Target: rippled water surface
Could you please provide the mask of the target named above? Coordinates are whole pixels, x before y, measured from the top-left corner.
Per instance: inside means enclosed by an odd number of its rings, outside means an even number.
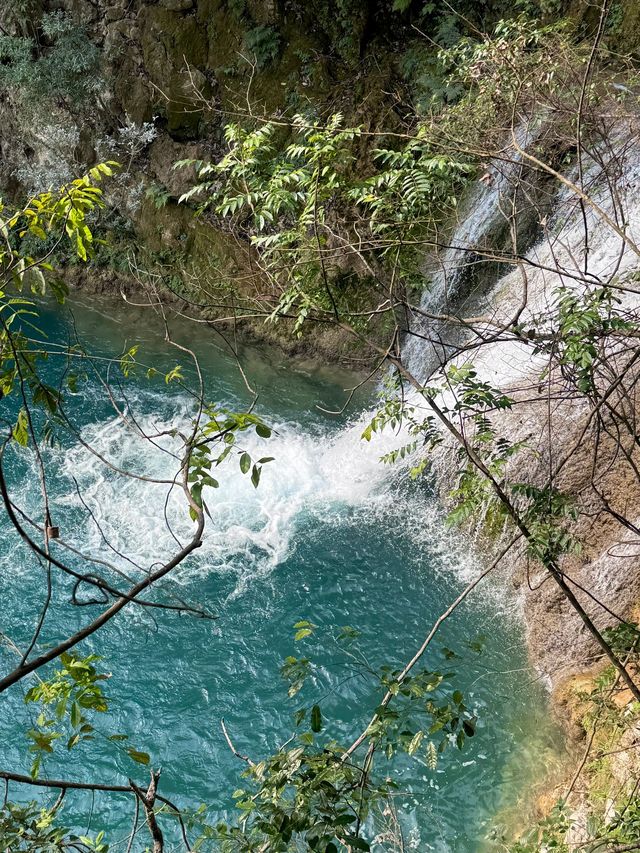
[[[81,648],[103,655],[113,711],[99,725],[104,732],[123,731],[163,769],[162,791],[181,803],[208,804],[210,817],[229,814],[241,767],[226,745],[219,725],[223,716],[239,750],[258,758],[270,753],[291,732],[291,716],[301,699],[288,700],[278,670],[284,657],[295,652],[292,624],[303,617],[315,621],[321,639],[307,643],[304,651],[320,663],[320,677],[305,698],[329,695],[323,703],[328,730],[344,741],[365,725],[378,699],[360,679],[348,677],[343,653],[327,639],[334,625],[358,627],[371,665],[400,665],[413,654],[434,621],[476,569],[472,547],[442,527],[440,511],[427,489],[380,465],[377,458],[399,440],[387,435],[373,447],[359,440],[369,401],[363,393],[349,413],[331,416],[316,408],[339,409],[351,377],[335,370],[294,367],[272,351],[244,349],[240,354],[247,380],[258,393],[256,409],[276,430],[269,441],[250,435],[244,442],[253,454],[273,456],[256,491],[234,464],[221,472],[219,489],[204,495],[212,515],[204,546],[179,569],[168,590],[216,612],[216,622],[154,611],[126,610]],[[477,735],[462,752],[450,750],[432,772],[421,757],[395,770],[406,793],[397,798],[407,849],[467,852],[478,851],[494,815],[516,804],[528,781],[541,772],[554,744],[545,719],[544,697],[528,667],[513,607],[499,581],[490,581],[445,624],[439,644],[457,652],[456,679],[480,719]],[[176,544],[163,520],[165,513],[177,538],[187,539],[191,525],[178,491],[119,476],[84,448],[63,437],[61,446],[47,452],[53,513],[64,538],[81,551],[112,562],[123,571],[134,573],[133,561],[147,567],[175,551]],[[139,359],[166,370],[186,357],[164,344],[161,324],[149,313],[95,301],[92,307],[75,306],[73,322],[66,312],[49,310],[45,321],[50,344],[63,343],[77,333],[89,349],[105,359],[139,341]],[[153,446],[122,426],[90,369],[69,407],[85,441],[117,467],[160,478],[175,474],[171,437],[164,436]],[[1,631],[20,647],[28,642],[43,596],[43,574],[3,518],[0,575]],[[194,403],[184,391],[141,375],[126,382],[112,366],[115,399],[143,432],[164,432],[187,425]],[[210,329],[177,324],[175,339],[198,350],[209,398],[242,410],[253,400],[235,363]],[[43,764],[42,775],[119,782],[142,771],[115,745],[100,741],[68,754],[62,747]],[[0,701],[1,766],[24,772],[29,768],[21,706],[25,686],[19,685]],[[130,809],[121,798],[70,798],[66,816],[77,812],[92,829],[108,828],[112,842],[126,837]],[[95,605],[71,607],[68,582],[54,575],[53,603],[42,640],[51,643],[98,612]],[[20,452],[6,460],[16,500],[27,512],[41,518],[39,484],[30,452]],[[53,382],[63,368],[62,359],[51,356],[46,368]],[[14,651],[0,645],[2,670],[16,660]],[[480,639],[481,654],[468,647]],[[83,562],[65,555],[78,568]]]

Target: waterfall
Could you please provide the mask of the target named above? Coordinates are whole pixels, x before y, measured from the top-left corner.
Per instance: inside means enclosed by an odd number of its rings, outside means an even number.
[[[486,165],[485,172],[473,185],[459,208],[457,222],[442,253],[428,263],[425,268],[425,277],[428,282],[420,301],[420,308],[427,313],[444,314],[465,307],[472,308],[483,304],[486,294],[478,291],[472,282],[465,286],[465,281],[473,267],[484,262],[479,258],[482,252],[499,250],[500,235],[508,226],[511,206],[518,192],[519,174],[523,168],[522,157],[510,137],[506,142],[500,158],[494,158]],[[413,375],[425,382],[461,341],[460,329],[415,313],[411,326],[411,333],[404,350],[404,360]],[[539,128],[523,121],[513,133],[518,147],[527,148],[539,133]]]
[[[215,472],[221,488],[205,488],[204,499],[214,510],[198,560],[200,570],[237,573],[239,591],[255,574],[268,572],[286,557],[305,518],[332,514],[383,513],[399,501],[414,501],[405,517],[413,519],[418,542],[426,527],[436,531],[437,507],[405,487],[408,467],[383,465],[379,458],[412,440],[405,428],[386,429],[364,442],[361,434],[374,413],[365,411],[341,428],[330,422],[301,423],[285,419],[273,420],[274,434],[268,441],[248,432],[242,436],[243,445],[254,457],[273,456],[276,461],[265,466],[258,490],[239,472],[235,461]],[[166,514],[175,535],[184,541],[191,528],[183,496],[176,487],[167,495],[167,487],[119,477],[105,468],[80,445],[70,452],[52,448],[57,476],[64,480],[57,492],[57,511],[73,519],[62,528],[83,530],[74,543],[84,551],[99,555],[104,549],[103,533],[142,566],[151,552],[159,559],[176,547],[170,531],[157,521]],[[521,164],[513,152],[488,166],[492,179],[477,182],[462,205],[459,219],[421,303],[424,310],[444,311],[457,297],[464,301],[465,271],[475,251],[491,246],[496,232],[504,223],[504,206],[510,203]],[[529,250],[529,297],[525,318],[531,318],[553,298],[553,290],[565,279],[544,269],[560,263],[569,273],[579,267],[583,217],[570,190],[565,188],[556,193],[553,214],[549,217],[543,239]],[[83,439],[118,467],[166,477],[175,461],[165,454],[175,439],[163,438],[161,449],[125,430],[116,418],[85,424]],[[482,377],[504,389],[535,369],[530,348],[514,340],[483,346],[470,355]],[[187,398],[168,403],[166,395],[152,393],[141,384],[128,394],[142,428],[152,433],[188,424],[193,405]],[[620,238],[591,210],[587,213],[591,234],[589,272],[597,277],[630,269],[636,258],[621,246]],[[515,268],[499,278],[480,298],[495,317],[507,316],[520,299],[521,273]],[[629,228],[634,234],[640,230],[640,158],[637,147],[629,150],[622,187]],[[416,336],[405,347],[406,362],[414,374],[425,381],[437,366],[443,350]],[[588,163],[584,175],[599,204],[607,206],[607,186],[596,163]],[[25,480],[26,503],[38,506],[38,479],[33,470]],[[416,319],[416,331],[429,336],[451,334],[442,324],[426,324]],[[440,539],[458,555],[462,549],[440,529],[430,538]],[[75,489],[74,478],[94,517],[89,518]],[[520,130],[520,145],[527,133]]]
[[[604,218],[594,205],[619,224],[636,243],[640,240],[640,146],[629,134],[617,135],[603,163],[584,154],[583,175],[585,190],[595,205],[585,204],[584,214],[575,191],[563,184],[556,193],[551,214],[545,223],[543,236],[528,252],[522,269],[514,268],[497,281],[486,301],[486,312],[498,323],[505,321],[517,310],[523,299],[523,271],[526,276],[526,306],[519,321],[525,326],[542,318],[557,299],[556,292],[560,286],[581,293],[587,280],[594,285],[622,279],[638,266],[639,258]],[[545,364],[544,358],[534,354],[531,347],[514,339],[481,346],[471,358],[481,377],[495,386],[506,389],[525,380],[535,383]],[[617,294],[628,308],[638,308],[640,299],[633,283]],[[570,181],[578,183],[577,167],[572,166],[565,175]],[[611,169],[619,170],[613,192],[608,173]],[[585,273],[585,227],[588,234],[587,264]]]
[[[524,263],[484,282],[485,288],[470,292],[464,285],[469,268],[484,263],[479,256],[482,250],[499,250],[500,230],[504,227],[509,207],[518,189],[523,158],[512,149],[505,148],[505,159],[489,163],[485,179],[476,182],[461,206],[462,214],[451,235],[448,247],[431,267],[430,284],[419,303],[422,310],[436,314],[454,311],[461,316],[479,313],[492,317],[495,322],[506,321],[517,309],[523,297],[523,270],[527,280],[527,304],[520,321],[525,324],[534,320],[554,301],[557,287],[580,288],[584,273],[583,264],[585,224],[589,234],[587,278],[595,283],[628,273],[638,262],[637,257],[594,207],[587,204],[584,216],[576,193],[568,186],[557,184],[546,211],[529,210],[528,217],[537,216],[525,229],[525,234],[538,233],[538,238],[528,247],[520,240],[519,251],[526,249]],[[611,151],[602,151],[596,160],[583,153],[583,178],[585,189],[598,207],[620,223],[637,242],[640,238],[640,147],[627,132],[616,135]],[[404,360],[412,374],[425,383],[464,339],[471,341],[471,336],[443,322],[416,316],[404,349]],[[514,340],[482,346],[478,340],[477,351],[466,354],[464,358],[472,361],[485,379],[497,387],[506,388],[542,367],[541,359],[533,357],[531,347]],[[516,134],[520,147],[530,144],[538,132],[521,125]],[[606,175],[610,169],[619,170],[615,197]],[[574,163],[566,173],[567,179],[578,182],[578,174]],[[635,297],[627,293],[625,299],[635,303]],[[527,216],[520,204],[519,217]]]

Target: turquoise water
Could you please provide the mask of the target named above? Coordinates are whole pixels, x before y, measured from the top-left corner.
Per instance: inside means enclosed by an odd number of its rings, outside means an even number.
[[[274,351],[243,348],[240,357],[248,381],[259,394],[256,409],[275,429],[272,439],[247,438],[253,454],[272,457],[257,491],[234,465],[222,472],[220,488],[205,495],[212,516],[203,548],[180,568],[163,589],[217,613],[215,622],[149,610],[126,610],[81,648],[103,655],[112,712],[98,723],[105,734],[123,731],[163,769],[162,792],[180,803],[207,804],[210,818],[232,813],[231,796],[243,768],[226,747],[219,723],[223,716],[238,749],[258,759],[272,752],[291,733],[291,715],[302,702],[288,699],[278,671],[283,658],[297,651],[291,625],[305,617],[319,625],[318,637],[303,650],[320,663],[319,677],[304,696],[308,701],[327,694],[323,705],[328,731],[346,741],[365,726],[378,699],[362,679],[351,677],[342,651],[328,639],[333,626],[351,625],[360,630],[370,664],[399,666],[411,656],[436,618],[478,568],[471,543],[443,528],[439,506],[425,485],[412,484],[401,470],[393,472],[378,463],[378,456],[399,441],[388,435],[372,447],[359,438],[373,391],[362,392],[350,411],[340,416],[325,414],[317,408],[339,409],[352,376],[336,370],[292,365]],[[545,720],[544,696],[527,664],[512,600],[499,580],[491,580],[447,622],[438,643],[459,653],[456,682],[479,717],[478,734],[463,751],[449,750],[433,772],[423,759],[401,762],[396,774],[404,792],[397,802],[407,850],[476,852],[496,814],[516,804],[530,780],[541,773],[556,744]],[[190,523],[179,495],[166,487],[123,478],[63,435],[60,446],[47,451],[54,520],[67,542],[132,574],[174,552],[176,544],[163,521],[164,513],[177,537],[188,538]],[[179,388],[140,377],[125,381],[107,360],[135,342],[140,343],[139,359],[167,369],[186,358],[164,344],[161,323],[150,313],[94,300],[93,307],[77,305],[73,314],[49,309],[45,322],[50,344],[65,343],[76,333],[114,380],[114,396],[133,425],[149,434],[188,423],[193,401]],[[116,417],[96,377],[89,375],[68,408],[85,441],[118,467],[158,478],[176,473],[170,438],[144,441]],[[43,574],[3,518],[0,575],[0,629],[20,647],[28,642],[43,598]],[[175,322],[175,338],[198,351],[209,398],[243,410],[253,400],[234,359],[209,329]],[[59,749],[43,765],[41,775],[121,783],[132,775],[142,782],[145,773],[116,745],[98,741],[71,752]],[[0,697],[0,767],[26,773],[29,767],[22,698],[26,683]],[[112,843],[126,837],[130,810],[123,798],[70,796],[65,815],[80,814],[85,828],[106,829]],[[68,580],[54,575],[53,603],[41,638],[44,645],[87,621],[97,608],[70,606]],[[39,486],[30,451],[18,451],[6,461],[16,501],[27,512],[41,518]],[[46,366],[52,383],[65,367],[62,359],[53,355]],[[16,662],[13,650],[0,645],[2,672]],[[484,650],[478,654],[467,645],[480,637]],[[64,555],[77,568],[84,562]]]

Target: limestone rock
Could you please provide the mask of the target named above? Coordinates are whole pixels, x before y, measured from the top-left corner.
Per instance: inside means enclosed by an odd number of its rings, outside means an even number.
[[[193,9],[194,5],[195,5],[194,0],[160,0],[160,5],[165,8],[172,11],[187,11]]]
[[[187,145],[179,143],[164,135],[158,138],[152,145],[150,151],[150,168],[157,179],[168,191],[173,198],[178,198],[196,182],[195,170],[185,168],[176,170],[172,167],[177,160],[186,159],[203,159],[205,155],[204,146],[196,144]]]

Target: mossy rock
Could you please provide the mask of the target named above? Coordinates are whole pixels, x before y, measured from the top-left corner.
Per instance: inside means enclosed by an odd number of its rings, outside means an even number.
[[[141,44],[145,71],[158,91],[154,94],[154,101],[166,111],[168,131],[177,139],[191,139],[197,137],[202,113],[198,99],[193,90],[193,81],[207,98],[209,93],[203,71],[207,64],[208,52],[207,30],[194,14],[188,14],[158,6],[144,7],[141,24]]]
[[[242,251],[229,235],[194,214],[193,210],[187,206],[171,202],[158,209],[151,199],[146,199],[139,212],[135,225],[137,239],[151,255],[162,259],[175,275],[182,276],[187,280],[195,281],[200,277],[214,287],[243,273],[246,279],[247,260]],[[215,283],[212,273],[215,269]]]
[[[636,60],[640,60],[640,3],[636,0],[614,0],[609,9],[604,34],[604,45],[610,50],[624,56],[629,56]],[[587,38],[592,39],[598,29],[601,12],[600,7],[586,0],[572,0],[568,4],[566,11],[569,18],[576,22],[582,35]]]
[[[609,47],[624,55],[629,55],[636,60],[640,59],[640,3],[636,0],[620,0],[614,2],[609,13],[606,35],[606,40]]]

